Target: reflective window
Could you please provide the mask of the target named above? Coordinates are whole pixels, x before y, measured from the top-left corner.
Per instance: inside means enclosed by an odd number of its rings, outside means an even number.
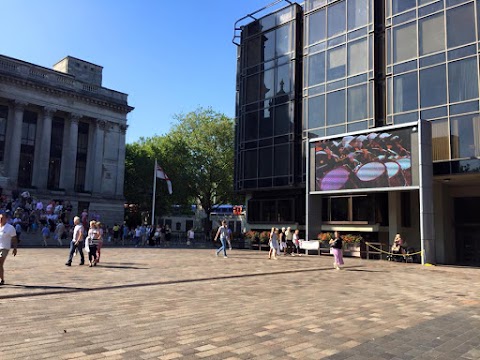
[[[369,221],[374,222],[375,205],[374,201],[374,197],[370,196],[354,196],[351,198],[352,202],[352,221]]]
[[[368,71],[368,52],[367,39],[365,38],[358,41],[348,43],[348,75],[351,75]]]
[[[325,51],[308,57],[308,86],[319,84],[325,82]]]
[[[290,157],[289,150],[289,146],[290,145],[287,144],[283,145],[278,145],[274,147],[274,175],[278,176],[281,175],[288,175],[289,173],[289,161]]]
[[[253,140],[257,138],[258,136],[258,112],[250,112],[252,113],[247,113],[245,116],[245,140]]]
[[[345,122],[345,90],[338,91],[327,94],[327,126],[333,125],[340,124]]]
[[[449,141],[449,136],[448,119],[439,119],[431,122],[432,128],[432,160],[434,161],[449,160],[450,156]]]
[[[259,115],[259,136],[260,138],[271,137],[273,134],[273,118],[270,113],[270,108],[266,108],[262,111],[260,111]]]
[[[345,31],[346,27],[346,4],[344,0],[340,2],[335,4],[328,7],[328,37],[332,37],[333,35],[341,33]]]
[[[451,119],[451,145],[452,157],[453,159],[457,158],[476,157],[480,156],[480,118],[478,114],[474,115],[469,115],[457,117]]]
[[[274,125],[275,135],[280,135],[290,133],[292,130],[290,125],[291,125],[289,110],[289,103],[282,105],[274,107]]]
[[[402,112],[416,109],[418,108],[417,89],[417,74],[418,73],[414,72],[394,77],[393,101],[394,105],[394,112]]]
[[[346,62],[345,49],[345,45],[343,45],[328,51],[327,56],[328,60],[327,65],[327,79],[328,81],[340,78],[345,77],[346,73]]]
[[[367,110],[367,85],[353,87],[347,89],[347,121],[359,120],[364,119],[368,117]]]
[[[366,25],[368,22],[368,0],[348,0],[348,4],[347,6],[348,12],[347,17],[348,15],[348,30],[360,27]]]
[[[417,38],[416,33],[416,24],[417,23],[413,22],[408,24],[394,28],[393,31],[393,50],[394,62],[399,62],[410,59],[416,57],[417,51],[417,45],[415,39]]]
[[[478,74],[477,57],[466,59],[449,63],[448,67],[449,75],[449,96],[450,102],[462,101],[478,97]]]
[[[294,204],[293,200],[289,199],[285,199],[287,200],[278,200],[277,206],[278,214],[278,221],[293,221],[293,214]]]
[[[285,64],[276,68],[277,73],[276,86],[276,91],[275,96],[280,95],[284,93],[290,93],[291,91],[291,77],[290,66],[289,64]]]
[[[470,3],[462,6],[451,9],[447,11],[447,44],[449,48],[454,47],[473,42],[476,40],[475,32],[475,19],[474,4]]]
[[[422,108],[445,104],[447,100],[446,87],[446,67],[444,63],[442,65],[424,69],[420,71],[420,104]]]
[[[256,178],[257,176],[257,150],[255,149],[253,150],[245,151],[244,154],[244,178],[248,179],[249,178]]]
[[[274,58],[275,54],[275,31],[269,31],[271,32],[264,33],[261,37],[263,41],[263,53],[264,55],[262,61],[267,61]]]
[[[326,21],[325,10],[321,10],[308,16],[309,31],[308,32],[308,44],[310,45],[315,43],[326,38]]]
[[[341,197],[337,198],[331,198],[331,221],[349,221],[349,198],[347,197]]]
[[[436,15],[432,16],[419,20],[419,49],[420,55],[424,55],[445,49],[445,41],[444,18],[443,13]]]
[[[392,0],[392,10],[393,14],[396,14],[407,10],[412,8],[416,6],[416,0]]]
[[[259,149],[259,167],[258,169],[259,177],[269,177],[273,175],[273,169],[272,171],[273,161],[273,148],[271,147],[266,147],[268,148],[263,148]]]
[[[278,57],[287,54],[291,52],[293,47],[292,43],[293,39],[293,25],[292,23],[282,26],[276,30],[276,56]]]
[[[260,90],[263,94],[263,98],[262,96],[261,99],[269,98],[274,96],[274,89],[275,85],[274,78],[274,69],[268,69],[270,70],[266,70],[263,74],[260,75],[263,75],[263,80],[264,86],[260,88]]]
[[[323,95],[315,97],[308,99],[308,128],[312,129],[313,128],[321,127],[325,126],[325,96]]]
[[[246,42],[246,66],[249,67],[256,65],[262,62],[262,58],[263,52],[262,54],[261,38],[262,37],[258,36],[256,38],[250,39]]]
[[[477,24],[478,24],[480,24],[480,1],[476,1],[477,11]],[[478,25],[477,26],[478,39],[480,39],[480,26]]]
[[[307,10],[312,10],[318,7],[323,6],[327,3],[327,0],[306,0],[306,6]]]
[[[253,102],[258,101],[259,93],[258,95],[259,83],[259,76],[258,74],[256,75],[250,76],[245,79],[246,84],[245,86],[246,90],[245,97],[246,103],[250,103]]]

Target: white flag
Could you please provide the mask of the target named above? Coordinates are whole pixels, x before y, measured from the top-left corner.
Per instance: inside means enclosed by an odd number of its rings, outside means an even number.
[[[156,177],[162,179],[166,181],[167,183],[169,194],[172,194],[172,185],[170,180],[167,175],[161,167],[157,164],[156,167]]]

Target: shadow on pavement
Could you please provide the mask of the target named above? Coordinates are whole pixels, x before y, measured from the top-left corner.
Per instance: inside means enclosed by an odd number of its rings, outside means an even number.
[[[278,275],[283,276],[289,273],[302,273],[324,271],[336,271],[330,267],[324,267],[320,268],[310,268],[294,270],[287,270],[257,273],[222,276],[216,276],[204,278],[190,279],[183,279],[152,282],[106,286],[94,288],[78,288],[58,287],[63,290],[55,290],[38,293],[14,294],[10,294],[2,296],[0,294],[0,300],[5,299],[20,298],[44,296],[50,295],[74,293],[111,290],[156,286],[188,283],[235,279],[240,278],[272,276]],[[35,286],[31,286],[31,288],[36,288]],[[351,270],[353,267],[349,267]],[[13,286],[18,286],[16,285],[10,285]],[[26,285],[18,285],[22,286]]]

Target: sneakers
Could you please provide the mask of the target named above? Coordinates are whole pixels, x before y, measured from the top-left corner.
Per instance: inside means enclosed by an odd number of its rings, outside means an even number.
[[[5,283],[3,279],[0,281],[0,286],[4,285]]]
[[[227,258],[226,254],[224,257],[225,258]]]
[[[67,266],[71,266],[71,263],[68,262],[64,264]]]

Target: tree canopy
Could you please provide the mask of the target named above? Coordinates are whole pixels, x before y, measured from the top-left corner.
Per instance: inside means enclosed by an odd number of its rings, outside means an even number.
[[[167,135],[143,138],[132,144],[127,144],[126,155],[125,195],[128,203],[133,203],[138,205],[140,211],[148,211],[151,207],[155,158],[173,183],[173,194],[169,195],[164,180],[157,180],[157,191],[156,214],[163,215],[169,213],[173,204],[188,207],[192,204],[199,202],[207,214],[211,213],[213,205],[232,202],[236,199],[233,193],[234,133],[234,123],[232,119],[209,108],[199,108],[191,113],[174,115],[175,122]]]

